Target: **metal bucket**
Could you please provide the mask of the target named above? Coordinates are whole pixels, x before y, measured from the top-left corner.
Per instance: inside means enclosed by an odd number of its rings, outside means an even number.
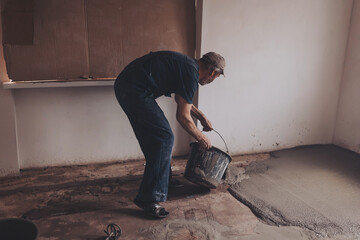
[[[190,144],[191,148],[188,159],[184,175],[185,178],[192,182],[208,188],[216,188],[220,182],[228,166],[232,159],[228,152],[229,152],[226,144],[224,140],[218,132],[214,130],[222,139],[224,142],[228,153],[226,153],[219,149],[215,147],[211,147],[209,150],[201,149],[198,142],[194,142]]]
[[[9,240],[36,240],[38,236],[38,230],[35,224],[32,223],[32,222],[25,219],[17,218],[11,218],[9,219],[4,219],[0,220],[0,239]]]

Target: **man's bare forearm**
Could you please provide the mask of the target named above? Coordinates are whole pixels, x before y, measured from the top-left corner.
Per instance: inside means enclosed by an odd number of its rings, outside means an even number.
[[[193,121],[190,116],[186,117],[187,116],[178,116],[178,121],[185,130],[193,137],[198,141],[200,141],[203,137],[203,135],[199,129],[198,129]]]
[[[193,105],[192,106],[191,111],[191,115],[193,116],[197,119],[201,121],[204,120],[205,117],[203,113]]]
[[[211,142],[196,126],[192,117],[192,110],[193,112],[192,104],[190,104],[184,100],[181,96],[177,95],[175,95],[175,101],[176,101],[178,105],[176,115],[178,121],[185,130],[193,137],[199,142],[201,148],[209,149],[211,146]],[[194,114],[197,114],[197,116],[200,116],[201,112],[194,108]]]

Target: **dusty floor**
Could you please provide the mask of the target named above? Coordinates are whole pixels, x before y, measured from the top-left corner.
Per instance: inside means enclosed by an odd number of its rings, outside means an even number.
[[[228,192],[228,188],[232,185],[250,180],[245,170],[251,163],[266,162],[270,160],[270,154],[251,155],[234,157],[228,169],[224,183],[214,190],[209,190],[191,183],[182,177],[186,163],[186,159],[174,159],[172,164],[175,178],[181,181],[185,185],[180,188],[169,189],[169,200],[163,204],[170,213],[170,217],[160,220],[156,220],[148,217],[132,203],[140,183],[145,161],[129,161],[125,163],[119,163],[26,170],[21,172],[21,177],[0,178],[0,218],[23,217],[30,219],[36,224],[40,231],[40,239],[90,239],[97,240],[104,239],[104,230],[109,223],[117,223],[122,229],[121,239],[187,239],[226,239],[265,240],[269,239],[288,240],[313,239],[314,235],[311,231],[296,227],[280,227],[268,225],[263,221],[258,219],[249,208],[236,199]]]

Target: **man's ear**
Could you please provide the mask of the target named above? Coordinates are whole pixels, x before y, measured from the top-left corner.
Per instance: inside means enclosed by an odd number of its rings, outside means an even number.
[[[220,76],[220,72],[219,74],[216,70],[213,70],[211,73],[211,77],[214,78],[216,78]]]

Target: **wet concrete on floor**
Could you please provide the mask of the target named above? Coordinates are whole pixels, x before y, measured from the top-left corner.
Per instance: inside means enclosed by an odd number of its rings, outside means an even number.
[[[253,175],[250,170],[256,163],[263,163],[271,160],[269,154],[259,154],[238,156],[234,157],[226,173],[226,180],[216,189],[210,190],[187,181],[183,176],[186,163],[186,158],[174,158],[172,164],[175,178],[185,185],[180,188],[169,188],[169,200],[162,205],[170,212],[169,217],[159,220],[147,216],[132,203],[140,183],[145,162],[141,160],[104,164],[96,164],[84,166],[58,167],[22,171],[19,177],[0,178],[0,218],[23,217],[30,219],[36,224],[40,231],[40,239],[90,239],[97,240],[104,239],[106,226],[110,223],[117,223],[122,229],[121,239],[242,239],[247,240],[284,239],[313,239],[315,235],[309,229],[291,226],[276,226],[255,216],[251,209],[235,198],[228,192],[228,188],[251,179]]]
[[[246,167],[245,172],[246,179],[233,184],[229,190],[237,199],[249,206],[252,211],[265,222],[272,225],[297,226],[309,230],[310,238],[317,239],[360,239],[360,166],[360,155],[332,145],[314,146],[302,147],[274,152],[271,158],[264,161],[255,162]]]

